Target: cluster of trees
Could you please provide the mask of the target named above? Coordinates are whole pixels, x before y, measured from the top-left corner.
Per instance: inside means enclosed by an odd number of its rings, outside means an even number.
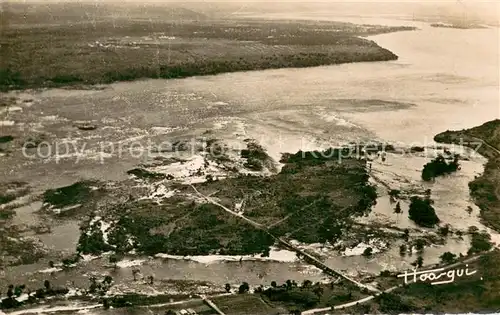
[[[11,88],[17,88],[23,86],[26,82],[22,77],[20,72],[8,68],[6,69],[0,69],[0,91],[6,91],[10,89]]]
[[[445,264],[450,264],[456,261],[457,257],[457,255],[450,252],[444,252],[440,257],[441,262]]]
[[[111,286],[113,281],[112,277],[108,275],[106,276],[105,276],[103,280],[99,282],[96,277],[91,277],[90,280],[91,283],[89,287],[88,292],[91,294],[96,294],[100,296],[104,296]]]
[[[389,293],[382,293],[375,298],[375,301],[379,304],[380,310],[383,313],[391,314],[396,313],[401,313],[414,311],[415,307],[410,303],[404,301],[400,295]]]
[[[14,137],[10,135],[5,135],[7,136],[0,136],[0,144],[2,143],[6,143],[10,142],[14,140]]]
[[[367,247],[364,251],[362,255],[366,257],[371,257],[373,253],[373,251],[372,247]]]
[[[30,290],[25,291],[26,289],[26,285],[20,285],[16,286],[12,285],[12,284],[8,286],[7,294],[7,298],[1,300],[0,304],[0,308],[4,309],[8,309],[15,308],[23,304],[25,302],[19,302],[17,299],[24,293],[28,295],[25,303],[29,303],[30,304],[45,298],[49,296],[62,295],[66,294],[70,291],[66,288],[62,288],[52,287],[52,286],[49,280],[45,280],[42,288],[37,289],[34,293]]]
[[[414,266],[419,268],[423,266],[424,261],[422,255],[426,242],[424,239],[416,239],[413,243],[407,244],[405,243],[400,245],[399,249],[399,253],[401,256],[405,256],[408,252],[411,257],[414,247],[417,251],[417,255],[418,253],[417,259],[411,264]],[[409,230],[405,228],[403,235],[403,239],[407,242],[409,241]]]
[[[128,175],[133,175],[137,177],[137,178],[146,179],[160,180],[163,179],[173,179],[173,176],[169,174],[169,176],[166,175],[161,173],[151,172],[147,170],[140,168],[135,168],[128,171],[127,172]]]
[[[263,147],[258,144],[254,142],[248,141],[247,144],[247,148],[240,151],[240,153],[242,158],[246,159],[244,166],[250,170],[259,171],[263,170],[264,166],[269,165],[270,158]]]
[[[318,304],[322,295],[324,290],[320,283],[314,283],[309,280],[305,280],[300,286],[294,281],[288,280],[279,287],[274,280],[271,284],[271,288],[265,290],[261,293],[272,301],[278,301],[293,305],[301,309],[313,307]]]
[[[488,251],[492,248],[491,237],[486,231],[484,231],[480,232],[477,227],[469,227],[469,231],[468,231],[471,236],[471,246],[468,252],[469,256],[471,254],[483,252]]]
[[[449,164],[442,155],[438,155],[435,159],[424,165],[421,176],[424,181],[430,181],[436,177],[454,172],[459,169],[459,161],[458,163],[459,156],[455,155],[453,160]]]
[[[44,192],[43,197],[43,202],[54,206],[60,208],[84,202],[86,200],[90,197],[92,190],[90,187],[93,183],[84,181],[82,182],[78,182],[71,185],[55,189],[50,189]]]
[[[99,220],[95,222],[91,223],[87,226],[83,225],[81,228],[81,232],[78,243],[77,249],[78,253],[87,254],[99,254],[113,249],[113,247],[106,243],[104,239],[104,235],[101,229],[102,224]]]
[[[190,212],[192,220],[187,224],[167,235],[158,233],[154,234],[149,233],[152,229],[169,223],[171,219],[167,216],[145,216],[126,209],[121,213],[117,221],[112,224],[108,230],[107,243],[97,221],[92,224],[82,228],[77,250],[81,253],[99,254],[112,250],[116,252],[118,256],[133,249],[148,255],[153,255],[159,253],[169,253],[177,255],[207,255],[219,250],[221,254],[258,254],[268,251],[270,246],[274,243],[274,239],[264,231],[256,229],[251,226],[238,224],[237,228],[220,218],[220,210],[212,204],[182,204],[183,207],[188,207],[185,212]],[[227,235],[233,236],[224,247],[219,240],[222,236],[227,239]],[[134,242],[130,242],[130,235],[133,235]],[[109,262],[115,264],[114,260]]]
[[[424,197],[426,198],[421,198],[417,196],[413,196],[410,198],[411,202],[409,208],[409,218],[420,226],[432,228],[433,227],[440,222],[440,219],[438,218],[432,205],[433,203],[429,196]]]
[[[2,309],[7,309],[17,307],[20,303],[16,299],[16,298],[21,296],[26,286],[24,285],[15,286],[11,284],[11,285],[8,286],[7,294],[7,298],[0,301],[0,305]]]

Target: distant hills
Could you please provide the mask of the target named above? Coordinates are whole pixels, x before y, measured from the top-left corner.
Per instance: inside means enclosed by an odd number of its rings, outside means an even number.
[[[458,3],[418,3],[405,1],[397,2],[384,2],[380,1],[357,3],[353,1],[337,2],[311,2],[307,1],[291,2],[274,1],[270,2],[216,1],[185,1],[181,2],[173,1],[131,0],[73,1],[31,1],[20,3],[8,2],[3,5],[0,11],[5,24],[40,24],[51,23],[55,24],[72,22],[74,23],[95,20],[132,18],[137,19],[159,19],[163,21],[180,20],[200,20],[237,17],[239,13],[261,14],[268,13],[301,13],[308,14],[316,12],[320,12],[334,16],[385,16],[435,22],[449,23],[454,25],[471,24],[500,25],[499,18],[497,14],[500,4],[496,3],[473,3],[465,0]]]

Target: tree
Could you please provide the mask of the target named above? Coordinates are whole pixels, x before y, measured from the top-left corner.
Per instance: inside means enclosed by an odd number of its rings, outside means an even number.
[[[277,286],[277,285],[276,281],[271,281],[271,287],[276,288]]]
[[[411,202],[408,213],[409,213],[409,218],[419,225],[425,227],[431,228],[435,226],[440,221],[436,214],[434,209],[432,206],[432,202],[430,198],[423,199],[417,196],[414,196],[410,198]]]
[[[302,288],[307,288],[311,287],[312,283],[310,280],[306,279],[307,280],[304,280],[302,284]]]
[[[407,246],[405,244],[401,244],[403,245],[400,245],[399,250],[400,255],[403,256],[406,254],[407,250]]]
[[[228,283],[225,284],[225,289],[228,294],[231,290],[231,285]]]
[[[270,249],[269,247],[265,249],[264,250],[261,255],[261,257],[269,257],[270,255]]]
[[[109,300],[105,298],[104,300],[103,298],[103,307],[104,309],[108,309],[110,308],[109,301]]]
[[[466,210],[469,215],[470,216],[473,211],[473,208],[470,206],[469,205],[466,209]]]
[[[113,263],[114,268],[117,269],[117,264],[119,260],[119,257],[116,255],[112,255],[109,257],[109,261],[112,265]]]
[[[167,310],[165,313],[165,315],[176,315],[175,311],[171,310]]]
[[[132,272],[134,281],[137,281],[137,274],[141,273],[140,272],[140,270],[138,269],[132,269]]]
[[[412,264],[412,265],[417,267],[420,268],[423,266],[423,260],[422,256],[418,256],[417,260],[413,263]]]
[[[154,277],[155,276],[152,275],[148,276],[150,286],[151,285],[155,284],[154,283]]]
[[[391,272],[388,270],[384,270],[380,272],[380,276],[384,277],[388,277],[391,276]]]
[[[454,254],[450,252],[444,252],[440,257],[442,263],[449,264],[453,263],[456,259],[457,256]]]
[[[249,291],[249,284],[247,282],[243,282],[240,286],[238,292],[239,293],[241,294],[246,293]]]
[[[409,231],[410,230],[406,229],[404,231],[403,238],[406,240],[404,241],[408,241],[409,237]]]
[[[72,264],[78,260],[78,256],[76,257],[70,257],[62,259],[63,269],[69,269],[69,268]]]
[[[440,235],[444,237],[448,235],[450,230],[450,226],[451,225],[447,224],[444,226],[439,228],[439,231],[438,231]]]
[[[370,247],[369,247],[365,249],[362,255],[366,257],[371,257],[372,253],[373,253],[373,249]]]
[[[54,263],[51,259],[51,262],[50,260],[48,264],[50,268],[54,268]]]
[[[14,296],[14,292],[13,290],[14,286],[13,285],[9,285],[7,293],[7,295],[9,299],[12,298],[13,294]]]
[[[416,251],[422,252],[426,243],[425,240],[421,239],[417,239],[415,243],[415,248],[418,250]]]
[[[471,234],[475,234],[479,232],[479,229],[475,226],[470,226],[468,229],[468,233]]]
[[[37,289],[35,292],[35,297],[39,299],[43,299],[45,297],[45,293],[43,289],[39,288],[41,289]]]
[[[389,192],[389,196],[396,198],[398,198],[400,193],[400,190],[395,189],[391,189]]]
[[[401,210],[400,202],[397,202],[396,207],[395,205],[394,213],[398,214],[398,215],[402,213],[402,208]]]
[[[50,281],[49,280],[45,280],[44,282],[44,286],[47,291],[49,291],[51,287]]]
[[[319,297],[321,297],[324,291],[324,289],[319,285],[315,285],[313,289],[314,294],[315,294]]]
[[[97,281],[96,277],[92,276],[89,279],[89,280],[91,283],[89,287],[89,292],[91,293],[95,293],[99,287],[98,283],[97,285]]]
[[[107,277],[106,275],[103,281],[104,284],[110,285],[113,280],[111,276],[107,275]]]
[[[22,294],[23,290],[25,286],[23,285],[21,286],[16,286],[14,290],[14,294],[16,297],[20,297]]]

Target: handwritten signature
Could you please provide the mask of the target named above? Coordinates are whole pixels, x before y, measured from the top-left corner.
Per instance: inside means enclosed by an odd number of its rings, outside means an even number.
[[[429,280],[430,280],[432,285],[437,285],[442,284],[451,283],[455,281],[455,277],[469,276],[474,274],[478,271],[475,270],[471,271],[468,270],[468,265],[466,264],[466,269],[453,269],[444,272],[445,268],[440,268],[431,270],[419,271],[418,272],[416,267],[412,272],[405,271],[405,273],[397,276],[399,278],[404,277],[405,284],[408,284],[411,279],[415,282],[418,280],[423,282]],[[447,280],[435,281],[443,277]],[[439,272],[439,274],[435,274]]]

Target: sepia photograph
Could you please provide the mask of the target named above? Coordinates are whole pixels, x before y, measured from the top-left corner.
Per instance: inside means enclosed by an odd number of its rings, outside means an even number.
[[[300,315],[369,314],[500,314],[500,3],[496,0],[97,0],[0,0],[0,315]]]

